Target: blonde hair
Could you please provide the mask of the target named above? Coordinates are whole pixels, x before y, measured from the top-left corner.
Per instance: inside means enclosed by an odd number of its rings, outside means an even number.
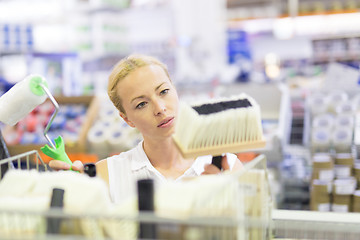
[[[120,96],[117,93],[117,88],[118,83],[131,73],[140,68],[145,66],[154,65],[160,66],[165,72],[171,81],[166,65],[161,62],[157,59],[153,57],[145,55],[137,54],[132,54],[120,60],[113,68],[110,74],[108,84],[108,95],[110,99],[113,103],[116,108],[121,112],[125,113]]]

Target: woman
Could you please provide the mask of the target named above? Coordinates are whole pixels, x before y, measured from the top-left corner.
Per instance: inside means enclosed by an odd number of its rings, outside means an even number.
[[[96,165],[98,175],[102,177],[109,184],[111,193],[120,180],[115,175],[128,174],[136,179],[145,178],[152,178],[159,181],[165,181],[170,179],[179,180],[188,176],[197,176],[201,174],[213,174],[221,172],[217,167],[211,164],[211,156],[206,156],[195,159],[184,159],[175,146],[171,137],[174,131],[177,118],[179,101],[177,93],[165,65],[153,57],[141,55],[131,55],[117,62],[109,77],[108,94],[111,100],[120,113],[120,115],[126,122],[130,126],[138,129],[142,135],[143,139],[138,146],[128,151],[112,157],[99,161]],[[241,168],[242,164],[234,154],[226,154],[222,161],[222,166],[224,170]],[[70,165],[56,160],[50,161],[50,167],[54,169],[69,169]],[[83,171],[83,164],[79,161],[75,161],[72,166],[73,170]]]

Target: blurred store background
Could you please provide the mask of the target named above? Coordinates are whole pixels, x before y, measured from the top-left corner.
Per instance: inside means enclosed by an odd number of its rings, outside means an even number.
[[[352,207],[335,208],[334,198],[321,199],[312,190],[312,184],[333,184],[339,179],[352,179],[357,183],[344,195],[352,196],[359,187],[360,174],[359,153],[359,117],[360,81],[359,74],[360,52],[360,0],[150,0],[0,0],[0,95],[29,74],[36,73],[46,77],[51,91],[61,104],[61,111],[52,127],[52,134],[64,136],[68,151],[74,159],[97,160],[131,147],[139,141],[139,135],[122,123],[106,96],[107,78],[112,66],[121,58],[133,52],[154,55],[167,64],[172,78],[183,100],[224,96],[245,92],[254,97],[262,109],[263,125],[267,143],[266,148],[258,151],[238,154],[241,160],[247,161],[260,152],[266,155],[271,176],[273,194],[278,208],[301,210],[305,209],[329,211],[352,211]],[[30,149],[36,149],[45,143],[41,127],[52,108],[44,104],[13,128],[1,124],[2,133],[12,155]],[[316,166],[317,160],[324,161],[328,158],[333,159],[335,164]],[[116,136],[106,133],[104,125],[112,132],[120,132]],[[344,158],[351,158],[347,163],[340,161]],[[323,170],[330,174],[318,174]]]

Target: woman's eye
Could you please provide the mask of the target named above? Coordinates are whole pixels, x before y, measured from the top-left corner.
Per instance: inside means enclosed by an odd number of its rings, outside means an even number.
[[[164,95],[164,94],[168,93],[169,89],[165,89],[161,91],[160,94],[160,95]]]
[[[136,105],[136,109],[140,109],[144,107],[146,104],[146,102],[142,102]]]

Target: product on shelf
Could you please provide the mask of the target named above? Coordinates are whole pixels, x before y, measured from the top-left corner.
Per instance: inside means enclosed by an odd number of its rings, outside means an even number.
[[[360,212],[360,190],[356,190],[353,195],[353,206],[352,211],[355,212]]]
[[[91,126],[86,136],[87,148],[89,152],[97,155],[101,159],[116,154],[126,151],[134,147],[142,140],[142,136],[136,129],[131,127],[120,117],[119,112],[112,104],[108,99],[99,98],[101,108],[98,108],[95,114],[96,114],[94,122]]]
[[[70,154],[87,154],[86,144],[86,140],[85,136],[89,128],[93,121],[94,115],[89,113],[92,112],[96,102],[94,97],[90,96],[73,97],[57,96],[55,98],[59,105],[59,111],[48,131],[48,135],[50,139],[54,139],[59,135],[63,136],[66,152]],[[13,127],[3,126],[2,132],[11,156],[23,153],[32,150],[36,150],[41,154],[44,161],[47,161],[49,158],[41,153],[40,148],[46,141],[43,135],[44,129],[48,121],[54,110],[54,107],[46,101],[37,107],[27,116]],[[93,155],[88,157],[93,159]]]
[[[356,143],[353,136],[356,131],[356,113],[359,103],[359,95],[352,96],[344,90],[336,89],[323,91],[315,91],[307,98],[307,104],[310,114],[310,124],[311,128],[310,137],[311,145],[310,145],[312,153],[324,152],[335,153],[351,153],[354,143]]]
[[[358,162],[354,160],[353,154],[349,153],[338,153],[334,154],[328,153],[314,153],[312,156],[312,179],[310,187],[311,196],[310,203],[310,209],[316,211],[350,212],[354,211],[358,211],[358,203],[355,203],[356,195],[356,190],[359,189],[360,172]]]
[[[315,179],[312,183],[311,188],[311,192],[310,209],[316,211],[330,211],[331,207],[331,201],[330,197],[331,189],[331,181],[321,180]]]
[[[334,165],[332,157],[328,154],[324,153],[318,153],[313,156],[312,161],[313,166],[312,179],[317,179],[326,181],[330,181],[334,179]]]

